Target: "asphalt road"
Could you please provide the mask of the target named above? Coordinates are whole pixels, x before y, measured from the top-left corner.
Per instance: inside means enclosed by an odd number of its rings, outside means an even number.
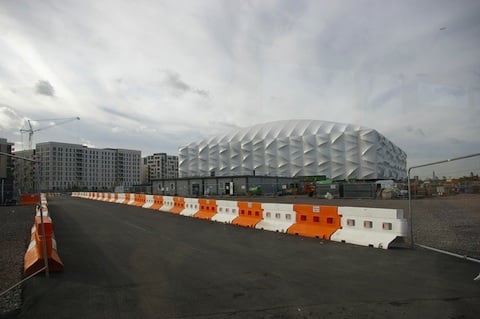
[[[72,198],[52,198],[49,202],[59,254],[65,265],[65,272],[35,277],[25,284],[23,294],[24,302],[18,318],[412,318],[477,318],[480,311],[480,282],[472,280],[480,270],[480,264],[421,249],[398,249],[384,250],[325,241],[222,224],[124,205]]]

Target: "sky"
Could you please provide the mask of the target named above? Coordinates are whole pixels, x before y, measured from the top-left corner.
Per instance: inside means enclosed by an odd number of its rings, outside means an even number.
[[[170,1],[76,0],[0,0],[0,136],[14,143],[17,150],[28,148],[28,134],[19,132],[30,120],[34,130],[33,143],[52,141],[81,144],[99,148],[123,148],[141,150],[143,156],[159,152],[177,155],[179,147],[210,136],[256,124],[288,119],[310,119],[355,124],[375,129],[406,152],[408,159],[407,167],[480,152],[480,2],[476,0],[336,1],[318,0],[252,1],[174,0]],[[475,159],[471,169],[480,171],[480,159]],[[81,117],[62,124],[61,119]]]

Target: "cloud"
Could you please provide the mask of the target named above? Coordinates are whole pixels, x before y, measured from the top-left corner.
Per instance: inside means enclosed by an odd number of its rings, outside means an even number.
[[[47,81],[41,80],[39,81],[38,81],[35,87],[36,93],[42,95],[44,95],[52,97],[56,94],[55,93],[54,87]]]
[[[163,72],[165,76],[163,82],[162,80],[162,85],[166,87],[171,89],[174,96],[181,97],[188,93],[192,93],[204,98],[208,98],[210,94],[206,90],[193,87],[185,82],[181,79],[179,74],[173,71],[165,70]]]
[[[141,149],[146,154],[165,151],[175,153],[178,146],[234,128],[284,119],[307,118],[355,124],[376,129],[407,152],[409,160],[440,159],[479,148],[480,92],[477,85],[480,74],[480,52],[478,20],[480,5],[477,0],[462,0],[461,5],[441,0],[427,0],[416,3],[370,1],[366,2],[286,1],[157,1],[95,0],[45,2],[6,1],[0,8],[0,101],[10,107],[0,109],[2,135],[15,139],[22,124],[17,114],[30,118],[60,118],[78,115],[83,119],[78,123],[40,132],[35,141],[62,140],[71,127],[79,126],[80,141],[100,147],[117,147]],[[32,87],[32,79],[43,79]]]
[[[0,130],[4,131],[18,129],[22,126],[23,122],[23,120],[12,108],[7,105],[4,105],[0,104]]]

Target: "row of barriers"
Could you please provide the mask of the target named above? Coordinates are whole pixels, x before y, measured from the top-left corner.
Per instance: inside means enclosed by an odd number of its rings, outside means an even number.
[[[129,205],[203,219],[242,226],[309,237],[386,249],[398,238],[408,237],[408,224],[401,209],[368,208],[298,204],[247,202],[183,197],[126,193],[75,192],[71,196],[89,199]]]
[[[45,194],[41,194],[41,201],[36,203],[35,212],[34,223],[31,229],[31,236],[30,243],[24,257],[24,274],[27,276],[31,275],[41,270],[45,265],[45,258],[47,258],[49,271],[62,271],[64,266],[57,252],[57,246],[53,230],[52,220],[49,214],[47,200]],[[42,225],[42,218],[43,220],[43,228]]]

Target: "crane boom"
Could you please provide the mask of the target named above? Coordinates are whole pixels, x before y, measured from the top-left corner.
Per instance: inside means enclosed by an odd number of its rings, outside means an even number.
[[[68,123],[76,120],[80,120],[80,117],[75,117],[66,118],[54,119],[32,120],[27,120],[27,122],[28,128],[23,129],[19,129],[21,133],[28,133],[29,135],[29,149],[33,148],[32,147],[32,142],[33,134],[36,132],[50,128],[56,126]],[[51,124],[47,126],[38,128],[37,129],[33,129],[31,121],[38,122],[43,122],[47,121],[51,122]]]

